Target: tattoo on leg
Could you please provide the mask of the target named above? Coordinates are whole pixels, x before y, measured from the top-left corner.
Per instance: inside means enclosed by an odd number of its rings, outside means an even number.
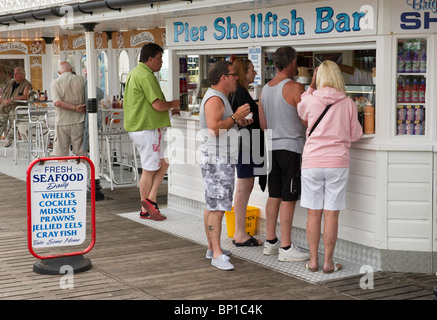
[[[208,225],[208,227],[209,231],[213,231],[214,230],[214,226],[212,225]]]

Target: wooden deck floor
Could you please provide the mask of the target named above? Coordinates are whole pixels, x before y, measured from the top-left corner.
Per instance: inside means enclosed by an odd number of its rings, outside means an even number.
[[[271,270],[266,267],[235,257],[231,258],[236,270],[229,272],[220,271],[211,266],[209,261],[204,258],[206,247],[190,241],[143,225],[116,215],[120,213],[138,210],[138,192],[136,188],[117,188],[113,191],[104,190],[107,199],[96,203],[97,241],[92,251],[85,256],[92,260],[93,266],[91,270],[74,275],[73,289],[62,289],[63,275],[43,275],[32,272],[33,265],[37,260],[28,252],[27,241],[26,184],[22,181],[0,174],[0,299],[95,300],[106,299],[125,300],[319,300],[417,299],[430,300],[433,296],[433,290],[436,284],[436,276],[429,274],[379,273],[375,275],[375,284],[373,290],[362,290],[359,285],[360,277],[355,277],[315,284]]]

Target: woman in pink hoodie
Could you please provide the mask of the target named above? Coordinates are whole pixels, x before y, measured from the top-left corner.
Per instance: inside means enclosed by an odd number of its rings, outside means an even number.
[[[338,231],[338,218],[340,210],[346,208],[346,188],[349,171],[349,150],[352,142],[359,140],[362,134],[362,129],[357,117],[357,106],[345,93],[345,86],[343,77],[339,68],[334,62],[326,60],[315,71],[310,87],[302,96],[302,100],[297,106],[298,113],[303,122],[307,124],[307,138],[302,157],[302,183],[301,206],[308,208],[307,229],[307,239],[310,251],[310,260],[305,267],[310,271],[318,271],[318,249],[321,233],[321,226],[322,212],[324,216],[324,227],[323,236],[325,256],[323,268],[323,273],[331,273],[342,269],[341,264],[334,262],[333,257]],[[309,135],[315,123],[328,105],[332,105],[313,132]]]

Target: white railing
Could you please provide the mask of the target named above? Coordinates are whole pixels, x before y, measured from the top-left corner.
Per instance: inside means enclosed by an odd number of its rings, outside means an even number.
[[[8,14],[24,12],[32,10],[37,10],[56,6],[56,7],[68,4],[74,4],[84,2],[89,2],[93,0],[0,0],[0,16]]]

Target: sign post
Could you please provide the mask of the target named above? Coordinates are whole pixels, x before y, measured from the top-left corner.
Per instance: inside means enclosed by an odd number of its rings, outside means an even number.
[[[74,156],[72,157],[62,157],[42,158],[34,160],[27,169],[27,199],[28,221],[28,249],[33,256],[42,260],[34,265],[33,271],[43,274],[59,274],[61,266],[68,265],[76,272],[88,271],[92,266],[90,260],[82,256],[91,250],[95,243],[95,194],[94,181],[95,169],[91,160],[85,157]],[[91,189],[91,226],[92,232],[90,244],[85,250],[44,256],[35,253],[34,249],[49,249],[55,247],[75,246],[83,244],[86,239],[86,230],[87,192],[88,170],[84,161],[88,162],[90,167]]]

